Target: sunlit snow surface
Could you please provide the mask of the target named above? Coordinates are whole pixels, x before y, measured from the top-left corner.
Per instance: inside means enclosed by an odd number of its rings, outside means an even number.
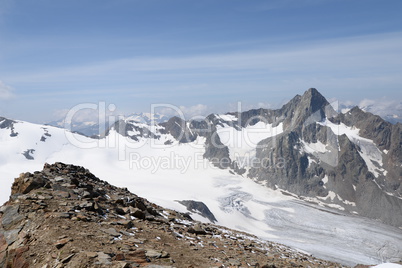
[[[278,126],[274,127],[270,124],[265,123],[261,121],[254,125],[245,127],[238,130],[231,126],[227,124],[223,124],[224,126],[217,125],[217,132],[222,143],[229,148],[229,156],[232,161],[236,161],[242,166],[246,166],[247,163],[249,163],[251,158],[255,157],[255,150],[257,147],[259,142],[267,138],[275,136],[281,134],[283,131],[283,125],[281,122]],[[219,115],[220,118],[229,121],[237,119],[236,117],[228,115]],[[245,158],[249,160],[243,159]]]
[[[204,202],[216,217],[218,224],[252,233],[264,238],[291,246],[323,258],[351,265],[359,263],[368,264],[376,264],[384,262],[395,262],[402,258],[402,230],[379,223],[373,220],[343,214],[337,210],[331,210],[307,203],[257,184],[251,180],[214,167],[202,156],[204,152],[204,139],[200,138],[189,144],[163,145],[164,141],[172,137],[163,137],[159,140],[141,138],[137,143],[125,138],[112,131],[106,140],[93,140],[72,134],[66,135],[62,129],[47,127],[26,123],[17,123],[14,131],[19,133],[17,137],[10,137],[10,129],[0,129],[0,173],[2,180],[0,194],[0,203],[5,202],[8,198],[12,181],[20,172],[41,170],[45,162],[53,163],[57,161],[84,166],[101,179],[118,186],[126,187],[131,191],[160,205],[185,212],[185,208],[174,200],[195,200]],[[34,149],[33,160],[28,160],[21,154],[28,149]],[[45,141],[40,141],[46,130],[50,134]],[[193,214],[195,219],[207,221],[199,215]]]
[[[402,265],[391,263],[383,263],[385,264],[375,265],[377,266],[372,266],[372,268],[402,268]]]

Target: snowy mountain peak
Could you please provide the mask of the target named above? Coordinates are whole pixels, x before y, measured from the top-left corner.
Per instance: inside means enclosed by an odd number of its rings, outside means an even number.
[[[153,124],[157,124],[165,122],[170,118],[168,116],[157,113],[150,113],[143,112],[139,113],[135,113],[130,115],[124,118],[128,121],[134,121],[140,123],[149,124],[147,125]]]
[[[314,88],[309,88],[302,96],[302,104],[303,102],[310,105],[312,109],[312,112],[314,112],[318,110],[320,108],[327,106],[329,103],[326,99],[318,90]]]
[[[88,137],[100,137],[104,136],[107,131],[115,122],[108,122],[108,120],[101,120],[97,118],[95,120],[92,113],[89,118],[81,117],[75,118],[74,116],[69,124],[65,124],[65,118],[53,121],[46,124],[49,125],[62,128],[66,128],[71,131],[79,133]],[[158,124],[166,121],[169,119],[167,116],[160,114],[154,114],[144,112],[132,114],[128,116],[118,116],[116,121],[123,119],[128,122],[131,121],[135,122],[149,125],[154,124]],[[99,115],[95,115],[96,118]]]

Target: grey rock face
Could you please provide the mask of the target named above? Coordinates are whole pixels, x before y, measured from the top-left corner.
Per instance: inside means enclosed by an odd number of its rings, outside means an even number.
[[[19,212],[19,207],[18,205],[15,205],[11,206],[5,206],[3,210],[3,214],[2,221],[1,223],[4,229],[7,230],[15,224],[23,220],[24,219],[23,215],[20,215]]]
[[[142,124],[132,121],[120,120],[115,122],[112,126],[112,128],[116,130],[116,132],[125,137],[129,137],[134,140],[137,141],[142,137],[146,138],[150,138],[157,139],[160,137],[157,133],[153,133],[149,128]]]
[[[250,170],[249,176],[267,184],[269,187],[274,188],[278,187],[282,189],[287,190],[297,195],[308,196],[326,196],[329,192],[321,186],[320,182],[324,176],[323,169],[318,166],[309,168],[309,161],[307,153],[300,154],[298,150],[293,148],[299,148],[299,141],[300,135],[295,131],[283,133],[282,135],[265,140],[260,144],[264,147],[257,150],[256,159],[270,159],[275,164],[257,166]]]
[[[280,110],[286,118],[284,122],[285,130],[282,134],[259,142],[262,148],[257,149],[256,158],[261,159],[269,157],[280,158],[285,163],[282,168],[272,167],[256,167],[251,169],[248,175],[272,188],[278,187],[301,197],[317,198],[321,202],[338,205],[348,211],[379,220],[395,226],[402,226],[402,214],[400,213],[402,204],[400,183],[402,178],[401,163],[401,124],[393,125],[374,115],[362,111],[358,108],[354,108],[350,112],[330,118],[334,113],[328,106],[328,102],[315,90],[310,89],[301,97],[296,97]],[[347,127],[357,133],[360,138],[352,139],[343,133],[336,133],[323,123],[327,120],[334,124]],[[315,151],[308,147],[319,144],[326,146],[324,152]],[[375,161],[371,158],[377,154],[381,160]]]
[[[18,136],[18,132],[15,132],[14,127],[14,123],[16,123],[15,121],[2,117],[0,117],[0,129],[10,129],[11,133],[10,134],[11,137],[15,137]]]
[[[25,157],[27,160],[34,160],[34,157],[30,154],[33,154],[35,151],[35,149],[29,149],[27,150],[22,153]]]
[[[209,209],[203,202],[191,200],[184,200],[182,201],[178,201],[179,203],[183,205],[191,212],[198,213],[207,218],[213,223],[214,223],[217,221],[215,217],[211,211]]]
[[[207,159],[211,161],[214,165],[220,168],[226,168],[230,167],[231,163],[231,161],[229,155],[229,151],[228,147],[224,145],[221,141],[216,129],[215,125],[210,125],[211,132],[206,135],[205,152],[203,156]]]
[[[182,119],[178,117],[171,117],[166,123],[162,123],[161,126],[165,127],[165,131],[170,134],[177,140],[182,143],[185,143],[194,141],[197,137],[197,133],[193,132],[189,126],[189,123]]]
[[[380,117],[363,111],[356,107],[346,114],[340,114],[335,120],[343,123],[348,126],[353,126],[359,129],[359,134],[363,137],[374,141],[375,145],[381,150],[384,169],[387,170],[386,174],[381,174],[376,180],[380,188],[399,197],[402,197],[402,189],[401,185],[402,171],[402,124],[398,123],[394,125],[384,120]]]
[[[10,245],[16,241],[18,237],[19,231],[20,233],[21,228],[16,228],[18,229],[12,229],[4,232],[4,236],[8,245]]]

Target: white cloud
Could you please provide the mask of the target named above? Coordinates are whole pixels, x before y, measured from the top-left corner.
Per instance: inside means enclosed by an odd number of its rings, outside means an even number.
[[[109,117],[113,121],[117,119],[122,113],[118,110],[114,104],[106,105],[103,101],[98,103],[82,103],[69,109],[60,109],[53,112],[53,118],[63,124],[65,119],[67,115],[72,115],[72,122],[77,123],[91,123],[102,124],[105,122],[109,121]],[[91,108],[84,108],[89,107]]]
[[[327,97],[343,98],[356,100],[368,92],[373,93],[366,96],[386,95],[400,98],[402,66],[399,59],[402,58],[402,32],[392,33],[298,43],[285,43],[281,47],[256,50],[231,51],[213,54],[198,54],[167,57],[144,57],[120,59],[78,66],[61,67],[48,70],[9,74],[6,78],[8,82],[26,90],[21,96],[28,100],[42,96],[48,98],[61,96],[68,101],[110,99],[119,96],[119,104],[124,107],[126,113],[135,112],[127,110],[133,107],[141,109],[153,102],[162,100],[186,105],[202,102],[211,106],[208,112],[186,106],[184,110],[191,117],[197,113],[237,111],[237,105],[213,107],[214,103],[244,101],[248,101],[254,106],[248,106],[243,102],[244,109],[260,107],[273,108],[268,104],[257,105],[258,100],[282,104],[310,87],[314,87]]]
[[[187,107],[185,106],[181,106],[179,107],[186,117],[187,118],[192,118],[196,119],[198,117],[205,117],[209,111],[208,106],[203,104],[198,104],[196,105]]]
[[[368,99],[364,99],[357,105],[362,109],[371,112],[371,113],[379,115],[383,117],[386,116],[391,116],[391,117],[395,116],[402,119],[402,102],[400,101],[392,100],[385,98],[381,98],[383,99],[374,100]]]
[[[81,109],[75,113],[73,117],[73,121],[81,123],[86,122],[94,122],[98,121],[99,116],[99,112],[98,110],[90,109]],[[69,113],[70,109],[62,109],[54,112],[54,117],[58,119],[64,119],[68,113]]]
[[[198,104],[190,106],[177,106],[170,104],[162,105],[164,104],[158,104],[159,106],[157,110],[153,112],[156,112],[169,117],[177,116],[179,117],[183,117],[187,120],[197,120],[204,119],[210,112],[211,114],[211,108],[206,105],[202,104]]]
[[[230,112],[240,112],[247,111],[253,109],[263,108],[268,109],[274,109],[275,107],[269,103],[264,102],[252,103],[240,102],[235,103],[230,103],[213,106],[209,105],[201,104],[190,106],[174,106],[169,104],[168,107],[158,110],[158,112],[164,115],[169,116],[177,116],[181,117],[183,115],[186,120],[202,120],[208,115],[213,113],[224,114]]]
[[[238,101],[239,102],[234,103],[230,103],[226,105],[222,106],[216,109],[220,112],[218,113],[237,112],[241,112],[248,111],[252,109],[257,109],[261,108],[268,109],[274,109],[278,108],[278,105],[272,105],[271,103],[265,102],[260,102],[254,103]]]
[[[148,113],[152,112],[161,114],[170,117],[176,116],[183,117],[187,120],[197,120],[204,119],[208,114],[212,113],[211,108],[203,104],[199,104],[191,106],[177,106],[170,104],[158,104],[157,109],[152,111],[148,110],[140,111],[129,111],[125,113],[126,116],[133,113],[142,113],[140,112]],[[109,119],[110,116],[112,121],[117,120],[120,116],[124,115],[120,110],[116,110],[110,111],[106,106],[105,117],[99,111],[99,109],[81,109],[75,112],[72,121],[75,123],[87,123],[91,122],[96,123],[103,123]],[[64,120],[69,112],[75,108],[73,107],[70,109],[60,109],[53,112],[53,117],[55,120],[60,122],[60,126],[64,124]]]
[[[9,86],[5,84],[1,81],[0,82],[0,99],[8,99],[12,97],[13,97],[13,89]]]
[[[344,113],[348,111],[352,108],[356,106],[365,111],[373,114],[378,115],[387,120],[394,123],[397,122],[402,122],[402,100],[392,100],[388,98],[384,97],[375,100],[371,99],[363,99],[357,103],[353,101],[347,100],[349,101],[342,101],[340,107],[342,112]]]
[[[294,45],[285,45],[280,49],[265,51],[247,51],[205,55],[154,58],[150,57],[120,59],[81,66],[76,66],[35,73],[26,73],[8,77],[9,81],[22,81],[61,82],[79,79],[119,79],[124,78],[133,80],[150,79],[158,81],[162,79],[188,79],[188,77],[200,76],[225,78],[229,75],[239,77],[239,73],[245,77],[255,74],[278,77],[286,83],[287,79],[291,80],[313,75],[320,77],[325,76],[336,79],[356,78],[360,81],[373,76],[384,79],[383,82],[390,82],[395,79],[400,80],[400,63],[402,40],[401,33],[392,33],[358,37],[327,40]]]

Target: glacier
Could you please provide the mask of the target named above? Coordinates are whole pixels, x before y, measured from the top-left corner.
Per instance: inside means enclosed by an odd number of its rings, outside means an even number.
[[[284,244],[319,257],[347,265],[364,264],[377,264],[402,260],[402,230],[373,220],[349,214],[314,203],[301,200],[278,189],[274,190],[258,184],[248,178],[216,167],[209,161],[203,158],[205,138],[199,137],[193,142],[179,143],[169,134],[162,134],[159,140],[141,137],[136,141],[121,135],[112,129],[104,139],[92,139],[54,127],[15,121],[13,130],[18,135],[10,137],[10,128],[0,128],[0,173],[1,177],[0,204],[8,200],[13,179],[23,172],[41,170],[44,163],[63,162],[86,167],[99,178],[120,187],[126,187],[132,192],[162,206],[184,212],[188,211],[176,200],[193,200],[205,203],[217,219],[217,224],[254,234],[262,238]],[[197,214],[191,214],[194,219],[206,222],[209,220]],[[31,155],[33,159],[29,160],[22,153],[27,150],[33,150]],[[268,130],[265,136],[273,134],[271,126],[263,125]],[[243,153],[253,149],[245,146],[239,153]],[[228,132],[233,137],[238,137],[236,133]],[[282,131],[279,126],[277,133]],[[226,120],[232,119],[229,115]]]

